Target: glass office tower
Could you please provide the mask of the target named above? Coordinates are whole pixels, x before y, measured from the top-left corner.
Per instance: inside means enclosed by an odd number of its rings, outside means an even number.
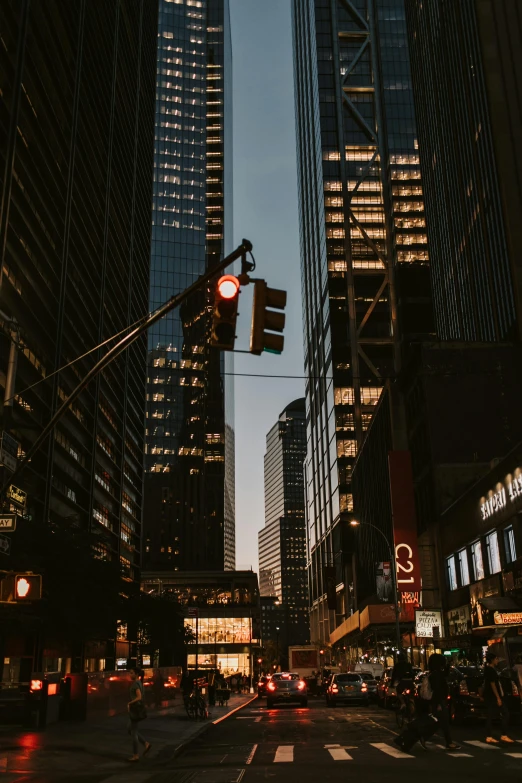
[[[522,84],[514,75],[522,72],[522,27],[519,4],[504,0],[460,0],[456,3],[438,0],[406,0],[406,7],[410,41],[413,83],[421,146],[421,160],[426,191],[426,212],[430,241],[437,332],[443,340],[498,341],[522,338],[522,275],[520,261],[522,238],[522,155],[520,139]]]
[[[306,428],[305,399],[298,399],[287,406],[267,435],[267,445],[264,461],[265,526],[259,533],[260,592],[263,597],[271,596],[276,597],[285,611],[285,623],[284,636],[285,644],[306,644],[309,640],[308,597],[303,463],[306,456]]]
[[[387,377],[397,373],[406,344],[431,332],[428,254],[403,0],[293,0],[293,23],[304,330],[307,416],[306,507],[310,554],[311,640],[328,640],[330,632],[346,617],[352,575],[342,518],[352,510],[351,469]],[[326,575],[335,566],[335,588],[326,599]]]
[[[231,390],[225,382],[223,355],[207,346],[213,293],[210,286],[154,326],[149,332],[147,397],[145,507],[145,560],[149,567],[195,570],[233,568],[235,559],[234,530],[234,461]],[[231,230],[231,48],[228,0],[161,0],[159,12],[156,117],[150,304],[152,310],[191,284],[208,268],[222,260]]]
[[[18,456],[24,455],[61,404],[107,349],[85,354],[148,313],[149,263],[157,12],[149,1],[107,0],[103,4],[8,0],[0,4],[0,73],[0,162],[2,195],[0,211],[1,282],[1,318],[15,318],[20,337],[15,383],[16,394],[12,411],[4,407],[3,430],[8,429],[18,445]],[[97,535],[96,557],[119,562],[124,580],[138,582],[141,555],[146,344],[144,336],[104,369],[69,408],[15,483],[28,494],[21,525],[49,524],[91,530]],[[4,387],[8,364],[10,324],[6,320],[0,333],[1,383]]]

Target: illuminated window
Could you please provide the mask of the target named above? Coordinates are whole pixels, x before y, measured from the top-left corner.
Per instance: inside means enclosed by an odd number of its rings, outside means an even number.
[[[355,457],[357,454],[357,441],[352,439],[348,440],[337,440],[337,457]]]
[[[470,581],[468,558],[466,549],[461,549],[457,554],[461,584],[463,586],[469,585]]]
[[[495,574],[501,572],[501,566],[497,532],[493,531],[486,536],[486,546],[488,561],[488,565],[490,574]]]
[[[512,525],[504,529],[504,540],[506,556],[506,561],[508,564],[513,562],[517,559],[516,550],[515,539],[513,527]]]
[[[453,591],[457,589],[457,582],[455,562],[455,557],[451,556],[446,559],[446,567],[448,584],[449,590]]]
[[[474,581],[477,581],[483,579],[485,575],[484,570],[482,554],[481,543],[480,541],[475,541],[471,546],[471,552],[473,571]]]

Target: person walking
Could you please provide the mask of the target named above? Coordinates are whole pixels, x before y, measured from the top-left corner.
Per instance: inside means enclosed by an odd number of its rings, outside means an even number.
[[[454,742],[451,737],[450,730],[450,717],[448,707],[448,703],[449,689],[447,677],[447,663],[445,657],[439,654],[434,654],[430,656],[428,664],[429,672],[428,678],[432,693],[431,704],[432,715],[437,719],[439,725],[442,730],[446,744],[446,749],[451,750],[458,750],[461,746]]]
[[[491,744],[498,744],[499,740],[493,736],[493,722],[494,718],[500,715],[501,721],[502,733],[500,737],[500,741],[510,744],[515,742],[507,734],[509,722],[509,711],[505,703],[503,691],[499,676],[496,667],[501,659],[493,652],[489,650],[486,654],[486,664],[484,668],[484,698],[487,708],[486,743]]]
[[[140,681],[140,670],[136,668],[131,670],[130,700],[128,704],[129,721],[128,728],[128,733],[131,735],[133,747],[133,756],[129,758],[130,763],[139,761],[138,746],[138,742],[144,746],[143,756],[151,750],[151,745],[138,731],[138,724],[146,715],[144,702],[143,687]]]

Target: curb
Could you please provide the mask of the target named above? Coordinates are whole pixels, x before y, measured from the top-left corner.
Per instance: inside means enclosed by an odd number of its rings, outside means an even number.
[[[230,712],[214,721],[210,721],[202,726],[196,733],[176,747],[173,753],[169,757],[169,762],[175,759],[180,755],[197,739],[210,730],[212,726],[216,725],[225,720],[235,713],[249,705],[259,697],[256,695],[249,700],[230,711]]]

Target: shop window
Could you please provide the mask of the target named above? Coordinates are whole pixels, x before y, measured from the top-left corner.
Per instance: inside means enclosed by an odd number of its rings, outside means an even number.
[[[448,583],[449,589],[452,591],[456,590],[458,586],[457,583],[455,556],[451,556],[446,559],[446,563]]]
[[[484,578],[484,570],[482,554],[481,545],[480,541],[475,541],[471,546],[471,552],[473,569],[473,573],[474,581],[478,581]]]
[[[495,530],[486,536],[486,544],[488,564],[490,574],[495,574],[501,572],[501,567],[497,532]]]
[[[512,525],[504,529],[504,540],[506,556],[506,561],[508,564],[513,562],[517,559],[515,542],[514,531]]]
[[[462,548],[457,554],[460,576],[460,581],[462,586],[466,586],[470,584],[470,579],[468,559],[467,550]]]

